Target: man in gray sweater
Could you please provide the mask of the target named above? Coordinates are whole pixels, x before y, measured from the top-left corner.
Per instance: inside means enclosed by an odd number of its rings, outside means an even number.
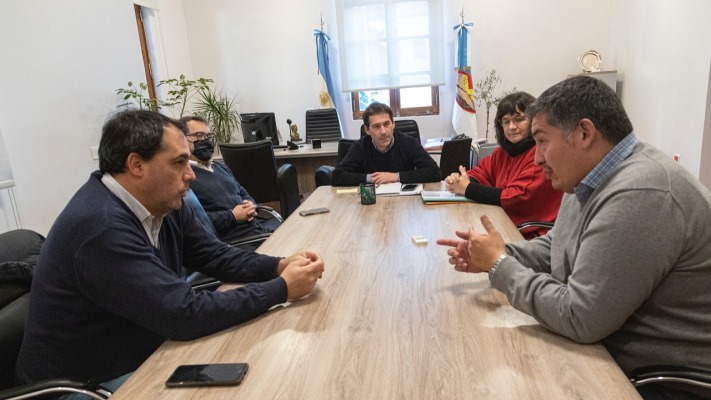
[[[552,331],[582,343],[602,342],[626,374],[643,365],[676,364],[711,370],[711,194],[699,181],[665,154],[637,139],[622,104],[611,89],[595,78],[579,76],[563,81],[546,90],[526,111],[532,122],[532,134],[538,146],[535,161],[541,166],[555,188],[565,193],[555,226],[548,236],[506,245],[486,215],[481,218],[487,234],[483,236],[472,231],[455,233],[461,239],[441,239],[438,244],[449,246],[450,263],[460,272],[488,272],[491,285],[505,294],[513,307],[536,318],[539,323]],[[667,391],[662,387],[651,387],[656,391]]]

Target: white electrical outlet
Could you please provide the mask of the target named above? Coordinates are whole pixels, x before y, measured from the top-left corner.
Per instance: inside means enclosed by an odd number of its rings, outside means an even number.
[[[90,148],[93,160],[99,160],[99,156],[98,151],[99,147],[97,146],[94,146],[90,147]]]

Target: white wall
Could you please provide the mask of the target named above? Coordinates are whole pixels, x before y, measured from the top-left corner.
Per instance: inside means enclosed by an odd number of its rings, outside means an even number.
[[[256,1],[206,2],[194,0],[183,0],[185,12],[194,76],[212,78],[231,95],[237,95],[238,107],[241,112],[275,112],[278,128],[285,139],[289,133],[286,121],[289,118],[296,122],[303,136],[305,110],[318,108],[318,86],[313,29],[318,28],[322,10],[326,32],[335,31],[334,22],[332,0],[304,1],[290,1],[270,0]]]
[[[636,0],[587,2],[556,0],[521,1],[445,0],[446,64],[452,75],[441,93],[441,116],[416,117],[426,138],[450,134],[454,85],[453,60],[454,34],[450,27],[460,22],[459,12],[464,5],[465,20],[473,22],[473,74],[476,82],[487,69],[496,68],[509,88],[513,86],[537,96],[546,88],[578,70],[577,57],[583,51],[594,48],[603,54],[603,69],[617,69],[623,81],[621,96],[639,135],[671,154],[680,152],[683,165],[698,177],[709,83],[710,27],[704,17],[711,15],[711,3],[704,0]],[[17,184],[15,192],[24,226],[44,234],[72,195],[98,165],[91,158],[89,147],[98,145],[102,123],[119,102],[114,92],[128,81],[143,81],[143,70],[131,0],[96,1],[92,0],[0,0],[0,122]],[[303,134],[305,109],[317,108],[318,85],[313,33],[323,12],[326,32],[336,41],[334,0],[291,1],[199,0],[158,0],[167,76],[209,77],[239,98],[240,111],[275,111],[281,133],[287,133],[286,118],[295,119]],[[0,192],[0,231],[14,228],[6,192]],[[347,136],[357,137],[360,121],[347,121]],[[344,114],[350,116],[350,98],[345,94],[340,98]],[[338,54],[332,51],[331,60],[337,68]],[[485,127],[482,115],[479,119],[480,136]]]
[[[337,30],[335,26],[335,3],[331,0],[281,2],[277,0],[217,2],[183,0],[195,77],[211,77],[240,98],[239,108],[241,112],[274,111],[282,134],[287,130],[286,118],[294,119],[303,134],[305,110],[318,107],[318,85],[313,30],[319,27],[321,12],[325,23],[324,30],[331,36],[333,45],[337,44]],[[537,95],[546,88],[573,73],[581,72],[576,59],[583,51],[594,48],[606,55],[611,55],[612,0],[593,2],[571,2],[560,0],[540,0],[535,2],[470,0],[462,2],[445,0],[446,71],[451,71],[446,86],[440,89],[440,116],[415,117],[425,138],[452,135],[451,116],[454,100],[455,74],[453,69],[455,36],[452,27],[461,21],[460,12],[463,4],[466,21],[475,23],[472,33],[473,77],[477,83],[485,71],[494,67],[505,80],[504,88],[516,87]],[[341,94],[341,115],[346,115],[345,128],[347,137],[358,137],[361,121],[352,121],[350,95]],[[480,113],[479,125],[480,137],[485,134],[485,113]],[[338,55],[334,48],[329,56],[337,71]],[[334,81],[339,82],[341,76],[334,76]]]
[[[32,0],[22,1],[0,0],[0,104],[0,128],[4,135],[16,182],[15,191],[23,226],[44,234],[79,186],[86,181],[90,172],[98,168],[98,163],[91,158],[90,146],[98,146],[101,126],[106,117],[118,104],[114,89],[125,86],[128,80],[144,80],[140,49],[131,0],[98,1],[92,0]],[[14,222],[5,218],[0,221],[0,231],[15,228]],[[10,208],[2,192],[0,206],[4,211]]]
[[[699,176],[703,133],[708,92],[709,66],[711,59],[711,25],[707,22],[711,13],[711,2],[704,0],[681,0],[672,2],[665,0],[626,0],[616,2],[614,29],[614,38],[617,67],[623,80],[621,98],[632,121],[639,138],[658,147],[671,156],[676,153],[680,154],[682,165],[694,175]]]

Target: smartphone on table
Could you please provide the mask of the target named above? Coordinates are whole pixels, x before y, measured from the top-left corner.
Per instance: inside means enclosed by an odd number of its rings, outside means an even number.
[[[328,208],[322,207],[321,208],[317,208],[308,210],[303,210],[298,213],[302,216],[316,215],[317,214],[326,213],[330,211]]]
[[[413,191],[414,190],[420,185],[417,184],[403,184],[401,188],[401,192]]]
[[[207,364],[185,365],[178,366],[166,382],[165,385],[170,388],[177,387],[218,386],[230,386],[239,385],[242,381],[248,369],[248,363],[228,363],[224,364]]]

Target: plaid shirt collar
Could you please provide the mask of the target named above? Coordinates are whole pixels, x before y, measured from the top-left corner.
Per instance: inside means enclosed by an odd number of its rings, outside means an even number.
[[[631,155],[635,147],[639,142],[633,132],[628,135],[614,147],[608,153],[588,174],[574,189],[576,197],[581,206],[586,203],[593,193],[622,162]]]

